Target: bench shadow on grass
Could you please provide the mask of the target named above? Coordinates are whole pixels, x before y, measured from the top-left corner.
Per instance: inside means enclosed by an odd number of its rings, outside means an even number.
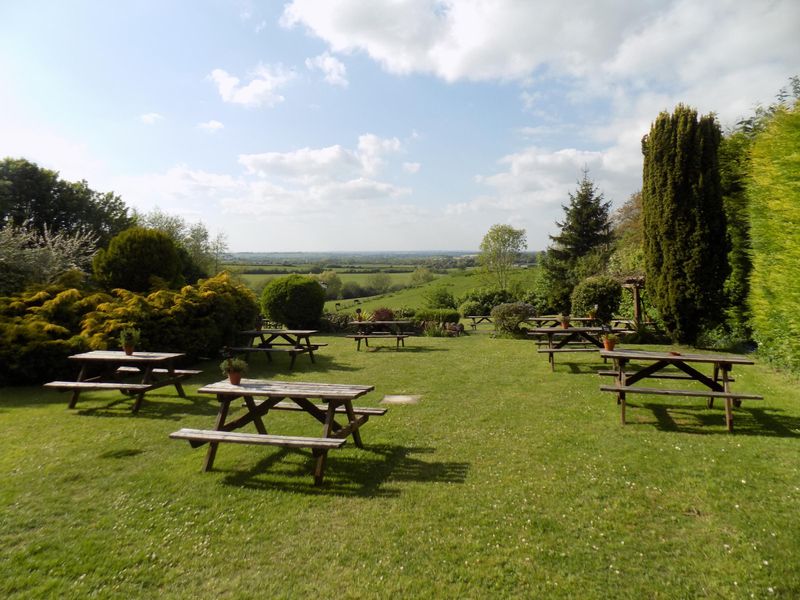
[[[645,409],[652,412],[654,420],[639,417],[635,422],[632,415],[628,413],[626,426],[655,426],[658,430],[701,435],[726,434],[724,406],[717,398],[713,409],[708,409],[705,405],[685,406],[659,404],[648,402],[641,403],[626,401],[628,408]],[[793,438],[800,438],[800,417],[788,415],[781,409],[750,408],[743,406],[733,410],[734,435],[755,436]]]
[[[565,360],[559,362],[557,358],[555,365],[555,373],[559,373],[559,367],[566,367],[569,371],[570,374],[584,374],[597,375],[598,371],[611,368],[612,364],[611,363],[595,362],[590,363],[569,361]]]
[[[187,393],[186,398],[180,398],[175,392],[169,393],[159,393],[154,391],[146,394],[138,412],[133,414],[132,409],[135,399],[123,396],[114,398],[101,406],[82,406],[81,403],[97,402],[97,399],[88,398],[79,400],[74,412],[81,416],[143,419],[153,419],[169,421],[179,421],[189,415],[208,415],[212,420],[219,410],[219,405],[214,396]]]
[[[315,460],[309,450],[276,449],[247,471],[227,471],[222,481],[226,485],[259,490],[282,490],[313,495],[323,495],[369,497],[395,497],[400,495],[400,490],[386,486],[391,482],[464,483],[470,466],[467,462],[430,461],[415,455],[428,455],[436,453],[434,448],[412,448],[403,446],[378,444],[366,447],[351,454],[329,452],[323,485],[313,486],[313,472]]]

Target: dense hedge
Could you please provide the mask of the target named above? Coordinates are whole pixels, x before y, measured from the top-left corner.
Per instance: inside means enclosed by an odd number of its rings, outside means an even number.
[[[323,312],[325,300],[325,290],[315,278],[293,274],[271,280],[265,287],[261,296],[261,304],[263,313],[268,319],[283,324],[289,328],[313,328],[318,326]]]
[[[441,324],[448,323],[458,323],[460,320],[460,315],[458,311],[453,309],[420,309],[415,312],[414,317],[415,321],[420,322]]]
[[[797,273],[800,262],[800,147],[800,105],[793,109],[777,113],[767,128],[756,139],[751,156],[752,177],[748,190],[753,256],[750,298],[754,336],[759,345],[759,352],[774,363],[800,372],[800,339],[797,334],[800,330],[800,278]]]
[[[75,377],[74,366],[66,359],[70,354],[91,349],[114,349],[119,347],[119,332],[126,327],[134,327],[141,330],[139,349],[182,352],[192,357],[217,356],[222,346],[233,344],[237,332],[253,326],[258,314],[258,307],[255,296],[246,286],[232,282],[226,273],[176,291],[164,290],[145,296],[117,288],[113,295],[82,292],[76,289],[59,289],[54,287],[34,293],[0,299],[0,384],[20,384]]]
[[[135,227],[122,232],[112,239],[107,250],[100,249],[94,259],[93,267],[96,279],[108,289],[119,288],[141,292],[173,286],[180,279],[181,261],[176,245],[168,235],[160,231],[139,227]]]
[[[463,316],[478,315],[489,315],[494,307],[501,304],[513,302],[518,299],[508,290],[502,290],[498,288],[482,288],[471,290],[459,299],[459,310]]]
[[[609,323],[619,309],[622,295],[622,286],[617,280],[607,276],[594,276],[586,279],[579,283],[573,291],[571,299],[572,315],[589,315],[593,313],[602,323]]]

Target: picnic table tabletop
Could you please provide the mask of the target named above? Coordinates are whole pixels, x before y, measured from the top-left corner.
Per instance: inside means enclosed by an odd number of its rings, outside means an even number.
[[[51,381],[44,386],[63,391],[73,391],[68,407],[74,408],[82,391],[103,390],[115,389],[136,397],[133,407],[133,413],[138,411],[146,392],[168,385],[173,385],[180,397],[186,397],[180,381],[185,378],[201,372],[195,370],[175,369],[175,363],[184,357],[185,353],[138,351],[128,355],[125,351],[109,350],[96,350],[69,356],[68,359],[82,365],[76,381]],[[139,384],[125,383],[122,378],[141,375]]]
[[[613,350],[601,350],[601,356],[614,359],[649,361],[665,361],[675,363],[682,362],[711,363],[733,365],[754,365],[755,361],[746,356],[735,354],[720,354],[688,353],[673,351],[656,351],[617,349]]]

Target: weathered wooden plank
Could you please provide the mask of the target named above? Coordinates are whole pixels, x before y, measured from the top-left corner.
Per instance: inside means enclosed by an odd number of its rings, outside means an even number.
[[[210,430],[184,429],[171,433],[169,437],[173,439],[184,439],[189,441],[267,445],[292,448],[306,448],[329,449],[339,448],[346,443],[346,439],[328,438],[322,438],[295,436],[269,435],[254,433],[233,432]]]
[[[80,381],[82,382],[66,381],[54,381],[45,383],[43,387],[61,390],[117,390],[134,392],[145,391],[152,389],[152,385],[146,384],[120,383],[114,382]]]
[[[689,380],[694,381],[695,379],[687,375],[676,373],[655,373],[648,376],[648,378],[655,379]],[[607,370],[603,371],[598,371],[597,374],[601,376],[608,376],[619,377],[619,372],[612,370]],[[637,371],[629,371],[625,373],[629,376],[635,374]],[[735,377],[729,377],[728,381],[733,382],[735,381]]]
[[[662,395],[669,396],[706,397],[757,400],[763,399],[763,396],[754,394],[706,390],[682,390],[655,388],[646,388],[634,386],[600,386],[601,391],[630,393]]]
[[[353,412],[358,415],[381,416],[385,414],[389,410],[385,408],[367,407],[353,407]],[[305,409],[298,405],[292,402],[279,402],[270,408],[270,410],[305,411]],[[344,406],[340,406],[335,409],[336,414],[346,414],[346,409]],[[322,411],[327,410],[327,405],[316,404],[315,407]]]

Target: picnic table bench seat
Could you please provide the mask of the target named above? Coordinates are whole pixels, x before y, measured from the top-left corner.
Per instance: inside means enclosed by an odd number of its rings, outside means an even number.
[[[373,333],[350,334],[345,337],[356,340],[357,346],[357,350],[360,350],[361,341],[363,340],[366,346],[369,347],[369,339],[396,339],[396,347],[399,351],[400,346],[404,346],[404,340],[409,337],[412,337],[409,334],[403,333],[375,332]]]
[[[537,352],[542,353],[548,353],[548,354],[564,352],[598,352],[598,347],[586,347],[570,346],[572,347],[550,348],[541,348],[537,349]]]
[[[646,394],[653,394],[669,396],[703,397],[714,398],[728,398],[742,400],[760,400],[764,397],[756,394],[706,390],[683,390],[659,388],[649,388],[634,386],[605,386],[600,386],[600,391]]]
[[[60,391],[73,390],[91,391],[92,390],[119,390],[125,392],[141,392],[149,390],[151,386],[147,384],[142,384],[118,382],[82,381],[53,381],[44,384],[42,387],[60,390]]]
[[[291,359],[290,368],[294,367],[295,362],[297,355],[318,350],[322,346],[327,346],[327,343],[315,343],[308,346],[301,346],[290,344],[273,344],[269,347],[255,346],[233,347],[227,347],[226,352],[240,353],[245,354],[245,360],[248,360],[251,353],[263,353],[266,355],[268,362],[272,362],[271,353],[288,353]]]
[[[691,381],[695,379],[688,375],[681,373],[653,373],[648,378],[659,379],[687,380]],[[615,370],[601,370],[596,373],[600,376],[610,376],[617,377],[619,376],[619,372]],[[736,380],[733,376],[729,376],[728,381],[733,382]]]
[[[325,437],[326,438],[315,437],[293,436],[213,430],[204,430],[184,428],[170,434],[170,438],[188,440],[195,447],[211,442],[250,444],[261,445],[268,445],[291,448],[308,448],[322,450],[340,448],[346,443],[346,439]]]

